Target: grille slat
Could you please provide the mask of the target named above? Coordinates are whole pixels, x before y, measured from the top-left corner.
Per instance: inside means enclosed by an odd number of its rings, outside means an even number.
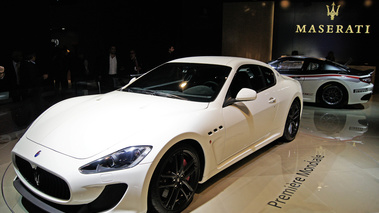
[[[68,186],[66,182],[60,178],[39,167],[33,168],[29,162],[18,156],[16,156],[16,165],[21,174],[28,183],[38,190],[48,195],[59,199],[68,200],[70,197],[70,191]]]

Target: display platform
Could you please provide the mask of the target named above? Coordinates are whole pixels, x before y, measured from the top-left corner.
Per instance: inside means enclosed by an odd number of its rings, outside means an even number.
[[[194,213],[209,212],[227,213],[234,212],[352,212],[379,212],[379,205],[377,201],[379,194],[379,96],[375,94],[371,101],[367,104],[351,106],[347,109],[328,109],[310,105],[305,106],[302,118],[300,131],[295,140],[289,143],[273,143],[234,165],[205,183],[200,185],[192,203],[185,211]],[[0,168],[2,196],[0,200],[0,212],[26,212],[22,204],[21,197],[14,189],[12,183],[15,174],[10,163],[10,152],[17,139],[0,144]]]

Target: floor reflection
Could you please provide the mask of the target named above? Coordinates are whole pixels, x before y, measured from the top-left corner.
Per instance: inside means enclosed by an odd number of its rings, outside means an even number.
[[[365,114],[364,110],[338,109],[330,109],[310,106],[306,106],[303,111],[301,129],[302,133],[311,135],[315,137],[332,140],[344,142],[349,142],[362,143],[362,137],[368,130],[369,126],[366,114]]]

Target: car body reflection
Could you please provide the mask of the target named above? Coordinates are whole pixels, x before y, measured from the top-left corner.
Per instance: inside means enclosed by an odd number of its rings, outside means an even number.
[[[344,110],[338,109],[332,109],[322,108],[310,106],[305,106],[302,117],[301,131],[306,134],[329,140],[334,140],[340,142],[347,142],[362,143],[361,137],[367,132],[369,126],[366,117],[365,113],[361,110],[354,110],[348,109]]]

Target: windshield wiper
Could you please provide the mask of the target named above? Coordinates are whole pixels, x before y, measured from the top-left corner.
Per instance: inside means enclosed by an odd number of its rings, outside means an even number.
[[[155,95],[160,96],[172,98],[184,100],[189,100],[185,98],[180,96],[169,93],[157,91],[153,91],[155,92]]]
[[[137,88],[127,88],[129,87],[125,88],[121,91],[129,92],[138,93],[141,93],[139,92],[143,89]]]
[[[176,95],[169,93],[159,91],[155,90],[151,90],[139,88],[126,88],[122,91],[131,92],[145,94],[150,95],[166,97],[171,98],[179,99],[183,100],[187,100],[186,98]]]

